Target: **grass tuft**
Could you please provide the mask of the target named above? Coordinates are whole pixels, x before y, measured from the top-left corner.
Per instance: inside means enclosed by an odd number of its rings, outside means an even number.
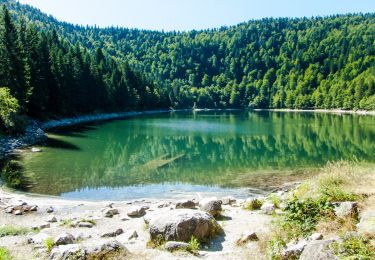
[[[1,227],[0,228],[0,237],[10,236],[14,236],[25,235],[30,233],[34,233],[36,232],[28,228],[22,227],[7,226],[3,226]]]
[[[249,201],[245,204],[244,209],[252,211],[254,210],[258,210],[262,207],[263,203],[264,202],[256,198],[255,198]]]
[[[50,253],[52,250],[55,244],[53,239],[51,238],[47,238],[44,242],[46,248],[48,253]]]
[[[5,249],[7,248],[1,247],[0,248],[0,260],[11,260],[12,258],[11,254],[10,254],[9,250]]]

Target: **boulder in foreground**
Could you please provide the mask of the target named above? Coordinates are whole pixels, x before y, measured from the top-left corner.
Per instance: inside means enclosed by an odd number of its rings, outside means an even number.
[[[150,220],[149,227],[149,231],[151,236],[151,240],[162,241],[182,241],[186,242],[190,241],[193,236],[200,241],[207,241],[215,236],[223,230],[211,215],[206,212],[188,209],[178,209],[166,214],[160,215]]]

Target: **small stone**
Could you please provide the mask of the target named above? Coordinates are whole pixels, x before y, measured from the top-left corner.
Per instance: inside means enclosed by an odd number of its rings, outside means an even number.
[[[53,215],[52,215],[47,218],[47,222],[52,223],[53,223],[57,222],[57,218]]]
[[[38,207],[39,206],[34,205],[32,207],[31,205],[30,211],[37,211]]]
[[[81,233],[77,236],[77,240],[80,241],[88,239],[89,239],[93,236],[87,234]]]
[[[102,237],[115,237],[120,235],[124,233],[124,232],[121,228],[119,229],[115,230],[117,231],[105,233],[100,236]]]
[[[14,208],[11,206],[9,208],[8,206],[5,210],[5,213],[10,214],[12,213]]]
[[[12,213],[15,215],[23,215],[23,212],[20,210],[16,210]]]
[[[312,234],[309,238],[310,241],[321,240],[323,239],[323,235],[319,233],[316,233]]]
[[[55,238],[54,243],[54,244],[58,246],[58,245],[62,245],[73,244],[75,241],[75,239],[73,235],[69,233],[65,233],[61,234],[57,237]]]
[[[185,250],[189,248],[189,244],[184,242],[173,241],[169,241],[164,245],[164,249],[171,252],[178,250]]]
[[[78,225],[78,227],[85,228],[91,228],[95,225],[93,223],[89,222],[88,222],[82,221],[84,222],[79,222]]]
[[[199,202],[199,206],[201,210],[205,211],[215,217],[220,216],[222,209],[222,201],[215,198],[205,198],[207,199],[203,199]]]
[[[145,215],[146,214],[146,210],[150,208],[147,206],[136,206],[132,208],[131,208],[127,214],[130,217],[141,217]]]
[[[250,241],[258,241],[259,239],[256,233],[254,232],[249,232],[243,235],[242,236],[237,242],[237,244],[245,244]]]
[[[340,218],[344,218],[350,216],[356,216],[358,213],[357,207],[357,203],[355,202],[341,202],[334,204],[334,211],[336,216]]]
[[[48,207],[46,210],[47,213],[53,213],[54,212],[54,208],[52,207]]]
[[[37,234],[33,236],[28,238],[28,243],[31,244],[43,244],[45,240],[46,240],[51,237],[50,236],[44,233],[41,233]]]
[[[275,208],[276,209],[274,204],[270,202],[266,202],[262,205],[261,210],[263,214],[271,215],[275,212]]]
[[[122,218],[121,217],[121,221],[129,221],[130,219],[126,217]]]
[[[125,235],[129,241],[130,240],[140,237],[139,236],[136,230],[131,230],[127,232],[126,233]]]
[[[85,249],[80,246],[80,245],[73,244],[69,244],[67,245],[62,245],[53,248],[50,254],[50,259],[55,260],[60,260],[77,259],[75,260],[83,259],[87,259]]]
[[[234,197],[230,196],[226,197],[225,197],[221,199],[223,205],[231,205],[235,203],[236,203],[236,199]]]
[[[194,201],[190,200],[181,200],[176,202],[176,209],[180,209],[184,208],[189,209],[194,209],[196,205]]]
[[[160,202],[157,204],[157,208],[165,208],[170,206],[172,204],[169,202]]]
[[[115,215],[118,215],[119,213],[119,211],[115,208],[107,208],[106,210],[105,208],[103,212],[105,217],[111,218]]]
[[[43,229],[50,228],[50,224],[48,223],[44,224],[36,225],[32,226],[33,231],[34,230],[41,230]]]
[[[298,259],[299,257],[302,253],[307,244],[307,243],[304,239],[296,244],[293,244],[287,247],[282,253],[282,259],[288,260],[289,259]]]
[[[43,151],[42,150],[38,148],[33,148],[32,147],[31,152],[36,153]]]

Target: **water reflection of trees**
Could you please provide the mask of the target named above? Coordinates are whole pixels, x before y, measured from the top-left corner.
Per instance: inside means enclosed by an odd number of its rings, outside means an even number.
[[[33,188],[33,192],[50,193],[57,194],[85,187],[100,187],[104,186],[115,187],[139,184],[171,182],[182,182],[196,184],[231,186],[241,185],[238,181],[238,175],[255,174],[260,171],[266,170],[280,173],[284,170],[308,167],[315,167],[324,163],[328,160],[349,159],[356,157],[363,160],[372,161],[375,150],[375,126],[373,117],[347,116],[334,116],[326,114],[268,113],[250,113],[245,115],[247,121],[242,121],[241,131],[227,133],[205,134],[177,132],[172,135],[163,133],[161,129],[152,129],[148,132],[138,126],[122,138],[115,138],[110,134],[103,137],[105,147],[92,147],[96,151],[92,155],[89,166],[79,172],[74,170],[67,172],[62,176],[54,172],[49,173],[48,178],[39,178],[38,185]],[[177,161],[161,168],[149,169],[141,168],[147,163],[165,155],[172,156],[185,155]],[[223,122],[237,125],[239,119],[235,117],[229,120],[220,118]]]

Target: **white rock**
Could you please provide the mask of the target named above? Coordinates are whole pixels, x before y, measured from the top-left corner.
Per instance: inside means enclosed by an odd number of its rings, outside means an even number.
[[[36,153],[43,151],[42,150],[38,148],[33,148],[32,147],[31,152]]]
[[[41,233],[37,234],[33,236],[28,238],[28,243],[31,244],[43,244],[45,240],[46,240],[51,237],[50,236],[44,233]]]
[[[231,205],[235,203],[236,203],[236,199],[234,197],[230,196],[226,197],[225,197],[221,199],[223,205]]]
[[[316,233],[312,234],[309,238],[309,240],[313,241],[318,240],[322,240],[323,239],[323,235],[319,233]]]
[[[299,257],[302,253],[307,244],[307,243],[304,239],[296,244],[293,244],[287,247],[282,253],[282,259],[288,260],[289,259],[298,259]]]
[[[261,210],[263,214],[271,215],[275,212],[275,208],[276,209],[274,204],[270,202],[266,202],[261,206]]]
[[[256,233],[254,232],[249,232],[244,234],[243,234],[239,240],[236,242],[239,244],[244,244],[250,241],[258,241],[259,239]]]

